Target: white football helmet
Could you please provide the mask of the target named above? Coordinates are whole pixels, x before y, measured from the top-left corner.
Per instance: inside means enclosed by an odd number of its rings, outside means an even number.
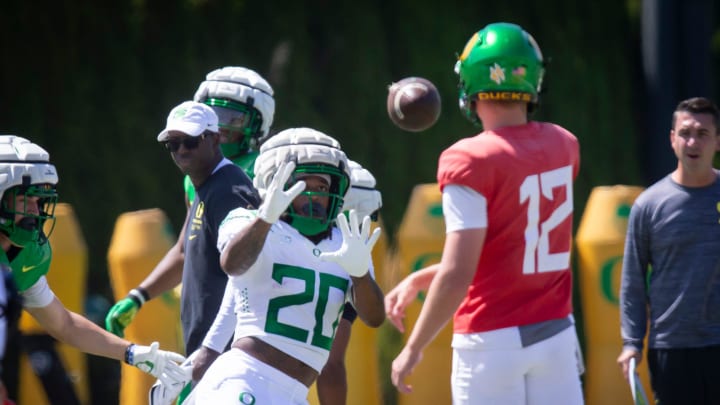
[[[14,244],[21,247],[31,242],[45,243],[47,236],[43,234],[43,227],[46,221],[55,219],[54,212],[58,197],[56,189],[58,178],[55,166],[49,163],[49,154],[46,150],[24,138],[12,135],[0,135],[0,231],[7,235]],[[39,197],[38,207],[39,214],[28,213],[26,207],[14,207],[16,195],[22,195]],[[24,215],[23,219],[15,224],[15,214]]]
[[[261,76],[253,70],[243,67],[230,66],[217,69],[206,75],[206,80],[201,83],[194,96],[194,101],[204,103],[212,107],[218,115],[221,129],[238,130],[242,132],[244,136],[242,140],[234,146],[235,150],[230,150],[234,144],[224,144],[228,151],[222,150],[226,156],[234,156],[249,149],[254,149],[267,136],[274,117],[275,107],[274,92],[269,83]]]
[[[262,144],[259,154],[255,162],[254,170],[255,174],[254,184],[263,196],[281,163],[288,161],[296,161],[296,167],[287,186],[293,185],[297,177],[310,173],[330,176],[330,188],[327,194],[330,199],[325,215],[322,219],[302,213],[295,212],[291,205],[286,213],[289,217],[288,222],[304,235],[316,235],[323,231],[327,230],[334,221],[343,206],[343,199],[349,187],[350,179],[350,171],[346,155],[340,148],[339,142],[333,138],[319,131],[309,128],[291,128],[278,133]],[[318,194],[317,192],[305,191],[301,193],[309,196]]]
[[[382,206],[382,197],[380,192],[376,188],[376,180],[372,173],[354,161],[350,160],[348,161],[351,171],[351,183],[350,188],[344,198],[343,211],[349,211],[355,209],[360,219],[366,216],[370,216],[372,220],[377,221],[378,212]]]

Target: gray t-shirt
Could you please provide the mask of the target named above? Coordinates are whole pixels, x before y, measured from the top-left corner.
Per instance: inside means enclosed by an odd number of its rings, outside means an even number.
[[[694,188],[680,186],[667,176],[643,192],[636,200],[631,210],[626,239],[620,290],[621,332],[624,346],[641,351],[649,317],[648,347],[661,349],[701,347],[720,344],[720,179],[708,187]]]

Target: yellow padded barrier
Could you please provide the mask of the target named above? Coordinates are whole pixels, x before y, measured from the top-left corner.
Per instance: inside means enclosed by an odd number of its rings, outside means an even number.
[[[117,219],[107,255],[111,283],[115,300],[124,298],[129,290],[137,286],[151,271],[175,242],[176,237],[164,212],[158,208],[122,213]],[[183,347],[180,329],[180,309],[178,296],[173,290],[146,303],[125,332],[125,338],[136,343],[146,345],[158,340],[161,349],[183,353]],[[121,371],[120,396],[120,405],[130,405],[147,403],[149,389],[156,380],[151,376],[123,363]]]
[[[445,225],[442,213],[442,202],[438,184],[422,184],[415,186],[411,194],[407,208],[397,234],[397,259],[403,272],[401,278],[410,273],[440,261],[445,238]],[[452,337],[452,322],[450,322],[424,351],[422,361],[406,381],[413,386],[413,392],[407,395],[399,394],[398,405],[451,404],[450,378],[452,357],[451,341]],[[405,322],[406,333],[405,340],[409,335],[410,331],[417,321],[423,302],[420,296],[415,302],[408,307]]]
[[[632,203],[643,190],[639,187],[617,185],[596,187],[591,192],[576,235],[579,268],[578,274],[582,307],[586,347],[585,354],[586,365],[585,384],[586,405],[602,405],[606,404],[629,405],[633,403],[629,387],[622,374],[616,360],[622,349],[618,301],[619,287],[628,217]],[[651,403],[653,403],[645,357],[638,369],[642,381]]]

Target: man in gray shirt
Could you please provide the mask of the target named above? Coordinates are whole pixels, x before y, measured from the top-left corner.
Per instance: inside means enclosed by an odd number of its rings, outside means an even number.
[[[711,404],[720,401],[720,277],[720,187],[719,172],[713,168],[713,159],[720,145],[718,129],[719,111],[713,102],[704,98],[692,98],[680,102],[673,113],[670,142],[678,161],[676,169],[643,192],[636,200],[631,211],[627,233],[620,290],[621,330],[624,348],[617,361],[627,379],[630,358],[640,362],[646,330],[649,321],[647,357],[653,391],[658,404]]]

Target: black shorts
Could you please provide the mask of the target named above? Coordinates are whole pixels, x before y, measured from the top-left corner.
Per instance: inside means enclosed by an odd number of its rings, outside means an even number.
[[[657,405],[717,404],[720,400],[720,349],[720,345],[698,348],[660,349],[649,349],[647,354],[651,383]]]

